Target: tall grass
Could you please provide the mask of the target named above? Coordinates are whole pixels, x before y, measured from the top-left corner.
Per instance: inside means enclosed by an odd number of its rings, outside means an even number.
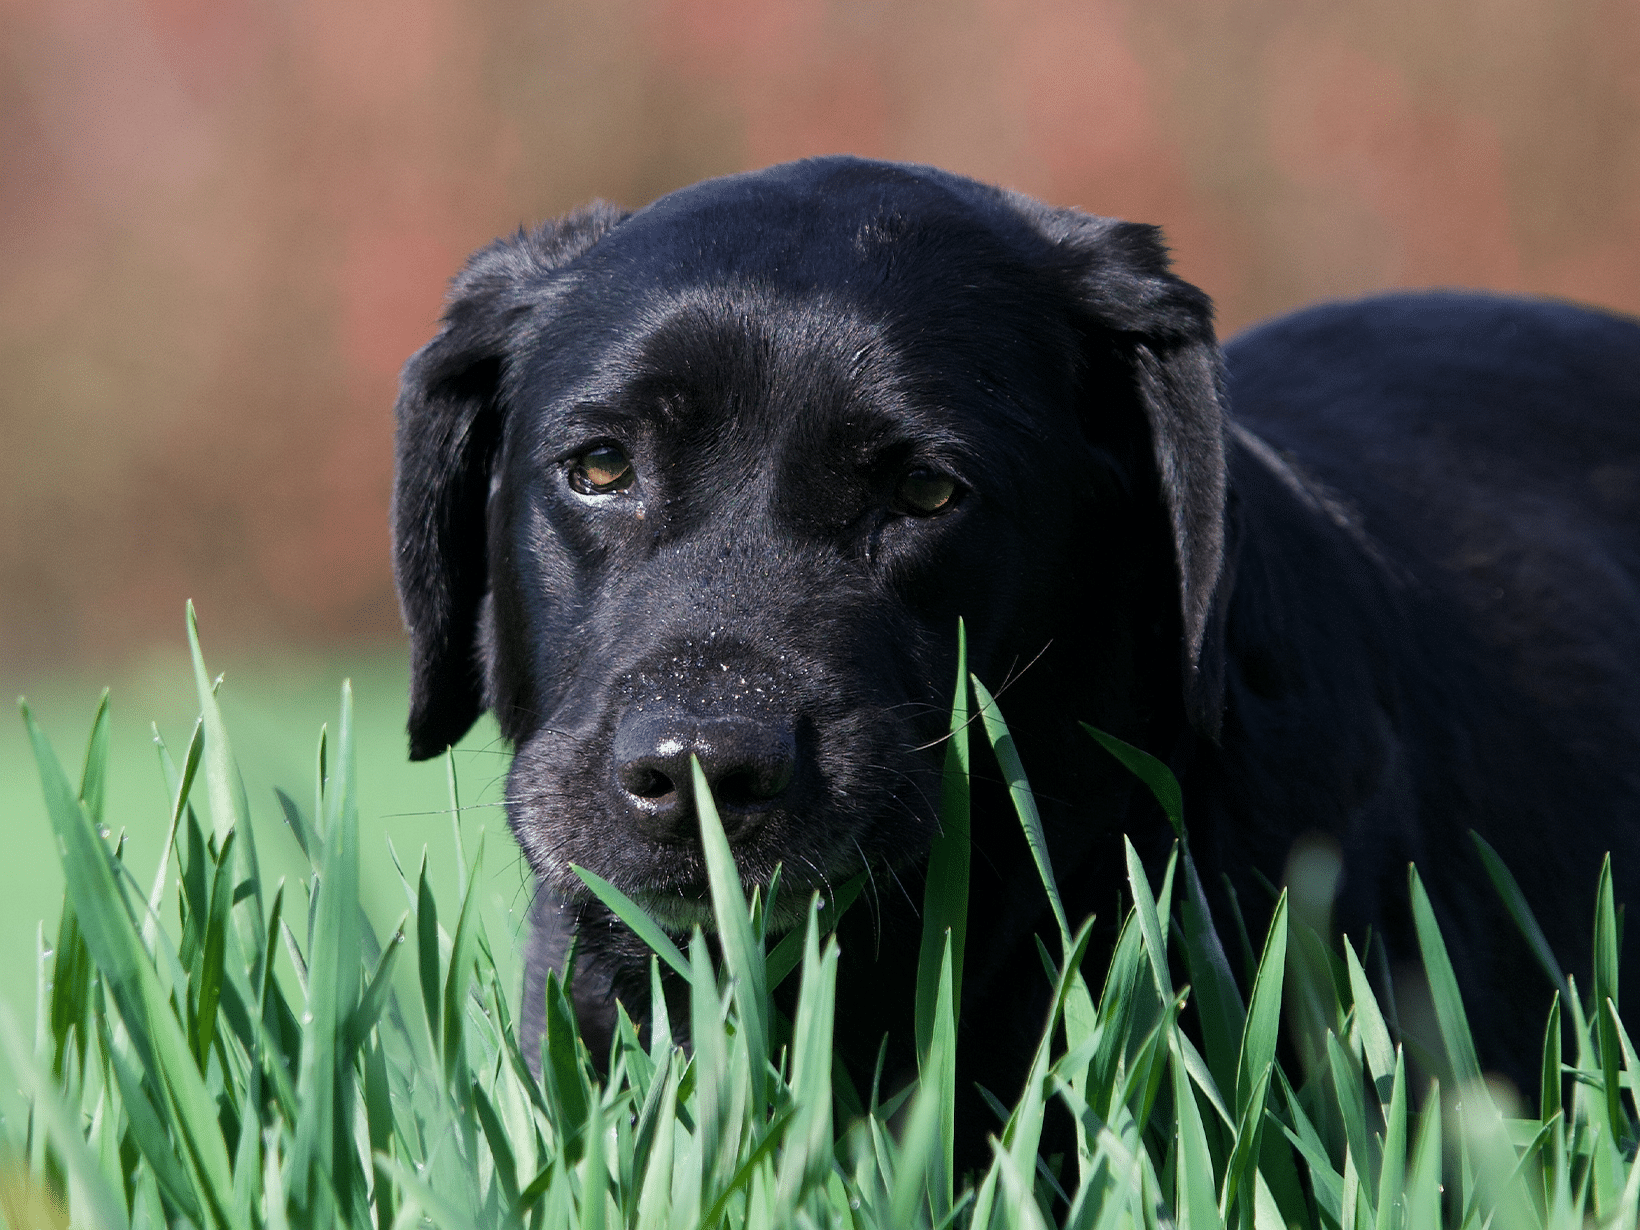
[[[1590,995],[1557,968],[1506,868],[1482,848],[1497,885],[1562,992],[1546,1021],[1541,1084],[1527,1110],[1482,1078],[1450,963],[1416,871],[1410,889],[1440,1040],[1419,1065],[1444,1077],[1422,1084],[1353,947],[1328,948],[1280,899],[1244,985],[1236,979],[1189,853],[1178,788],[1160,762],[1097,731],[1092,736],[1149,784],[1181,836],[1157,881],[1126,846],[1131,905],[1095,996],[1086,959],[1090,923],[1065,916],[1026,778],[994,699],[960,668],[941,801],[945,829],[932,851],[915,1005],[919,1081],[908,1091],[854,1090],[831,1055],[835,982],[846,959],[829,933],[847,898],[810,900],[806,925],[780,938],[769,933],[779,881],[745,892],[699,770],[695,782],[721,960],[714,961],[699,930],[681,946],[592,872],[582,878],[653,946],[654,1020],[645,1031],[621,1013],[603,1080],[579,1036],[566,987],[548,977],[539,1080],[517,1046],[511,1001],[473,897],[483,851],[453,850],[466,891],[441,914],[425,870],[401,868],[406,912],[384,935],[359,908],[359,861],[388,853],[359,850],[350,690],[344,685],[336,731],[320,733],[312,803],[278,799],[311,871],[298,885],[263,881],[242,784],[189,617],[201,718],[185,750],[160,753],[172,800],[168,848],[151,885],[135,882],[104,814],[108,698],[98,709],[77,784],[22,707],[68,886],[54,944],[43,946],[32,1043],[8,1014],[0,1031],[32,1106],[0,1184],[0,1210],[11,1227],[69,1223],[97,1227],[578,1227],[584,1230],[679,1230],[699,1226],[1010,1227],[1412,1230],[1440,1226],[1533,1230],[1636,1225],[1640,1180],[1635,1144],[1640,1063],[1616,1009],[1618,932],[1608,870],[1599,884]],[[983,1173],[955,1173],[954,1112],[966,898],[969,731],[981,731],[1003,771],[1052,904],[1056,930],[1043,954],[1055,991],[1024,1091],[1002,1117]],[[675,1046],[658,972],[664,962],[687,983],[690,1051]],[[1057,1101],[1076,1123],[1074,1157],[1039,1157],[1044,1114]],[[1301,1024],[1302,1072],[1284,1071],[1276,1048],[1284,1009]],[[783,1016],[774,990],[797,977],[796,1014]]]

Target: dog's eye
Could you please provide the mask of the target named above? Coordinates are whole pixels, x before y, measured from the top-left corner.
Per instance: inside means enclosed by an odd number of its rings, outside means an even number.
[[[902,512],[917,516],[931,516],[945,511],[953,505],[957,491],[956,481],[950,476],[925,467],[918,467],[908,472],[902,479],[896,492],[896,502]]]
[[[616,445],[601,445],[574,458],[569,475],[570,485],[581,494],[604,494],[620,491],[630,487],[636,476],[628,456]]]

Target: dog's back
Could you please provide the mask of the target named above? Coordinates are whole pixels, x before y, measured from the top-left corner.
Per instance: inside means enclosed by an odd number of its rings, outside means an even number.
[[[1593,888],[1603,854],[1612,852],[1619,891],[1640,881],[1640,484],[1640,323],[1559,303],[1462,294],[1402,295],[1315,308],[1251,330],[1225,348],[1236,440],[1231,486],[1242,526],[1226,633],[1229,700],[1222,769],[1244,776],[1243,789],[1213,792],[1216,800],[1289,799],[1320,773],[1327,809],[1312,824],[1342,847],[1337,921],[1359,937],[1370,925],[1402,960],[1416,951],[1405,908],[1405,864],[1418,860],[1455,953],[1485,1052],[1526,1062],[1541,1039],[1542,1013],[1497,1010],[1523,1003],[1522,982],[1549,991],[1478,866],[1466,832],[1478,830],[1511,866],[1569,973],[1586,971]],[[1219,808],[1218,832],[1259,832],[1258,818]],[[1329,690],[1293,705],[1289,691],[1317,678]],[[1292,714],[1303,714],[1307,731],[1283,728]]]

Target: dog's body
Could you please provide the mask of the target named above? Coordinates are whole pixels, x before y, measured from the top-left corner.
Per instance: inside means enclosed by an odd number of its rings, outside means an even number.
[[[1563,961],[1583,967],[1599,857],[1612,850],[1622,900],[1640,867],[1640,326],[1568,306],[1473,296],[1403,297],[1316,309],[1250,332],[1218,356],[1206,297],[1172,276],[1154,231],[1044,206],[931,169],[826,158],[696,185],[629,216],[601,206],[484,250],[456,282],[443,332],[407,366],[400,403],[395,565],[413,642],[412,755],[436,754],[489,705],[517,750],[507,793],[510,823],[541,882],[525,990],[526,1055],[541,1018],[541,981],[578,930],[577,1008],[596,1051],[619,996],[640,1013],[647,997],[647,952],[582,891],[568,864],[592,867],[682,931],[706,917],[685,765],[700,756],[749,883],[781,864],[788,903],[870,868],[875,901],[846,917],[838,1038],[864,1077],[884,1030],[909,1043],[909,979],[916,952],[917,863],[931,836],[960,615],[974,671],[997,689],[1037,792],[1067,911],[1115,925],[1124,830],[1153,859],[1172,835],[1145,791],[1076,727],[1085,720],[1162,756],[1182,779],[1193,851],[1216,908],[1227,879],[1256,928],[1295,839],[1317,833],[1342,853],[1337,924],[1383,937],[1391,964],[1414,958],[1405,867],[1419,863],[1455,960],[1488,1063],[1529,1072],[1548,994],[1482,870],[1466,832],[1480,830],[1515,871]],[[1017,1091],[1047,1000],[1033,936],[1051,930],[1044,892],[1005,797],[978,784],[961,1052],[966,1073],[1006,1097]]]

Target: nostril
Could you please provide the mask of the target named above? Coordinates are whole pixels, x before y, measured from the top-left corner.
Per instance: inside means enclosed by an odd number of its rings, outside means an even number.
[[[779,796],[790,783],[795,767],[791,758],[772,758],[769,763],[732,768],[711,783],[714,795],[721,805],[729,807],[748,807],[767,802]]]
[[[748,772],[735,772],[725,776],[714,785],[713,792],[719,806],[742,807],[759,802],[773,796],[759,790],[755,774]]]
[[[622,771],[623,786],[635,797],[651,801],[663,800],[675,792],[676,787],[671,777],[652,766],[630,765]]]

